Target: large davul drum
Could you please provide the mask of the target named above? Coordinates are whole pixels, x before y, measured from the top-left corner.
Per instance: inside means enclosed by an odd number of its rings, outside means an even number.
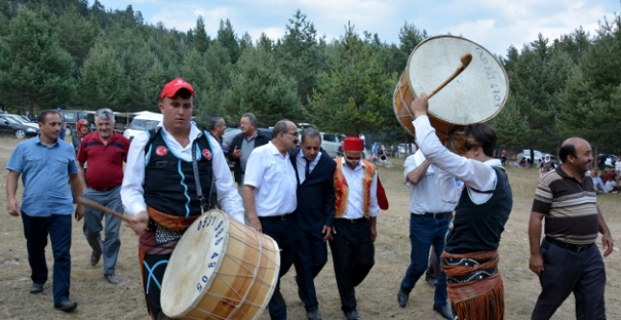
[[[415,130],[412,122],[414,118],[409,109],[409,105],[420,93],[424,92],[428,94],[447,79],[457,68],[460,64],[460,57],[469,52],[472,56],[472,60],[465,70],[430,99],[428,113],[432,125],[441,139],[455,126],[463,126],[474,123],[487,122],[497,115],[504,105],[508,96],[508,78],[504,69],[496,57],[480,45],[464,38],[446,35],[429,38],[420,43],[413,51],[410,56],[405,70],[402,74],[394,92],[393,101],[394,112],[399,122],[411,135],[415,136]]]
[[[162,310],[168,317],[184,319],[256,319],[260,317],[271,297],[278,279],[280,261],[278,245],[273,239],[231,219],[221,210],[210,210],[192,224],[180,240],[171,257],[163,279],[161,295]]]

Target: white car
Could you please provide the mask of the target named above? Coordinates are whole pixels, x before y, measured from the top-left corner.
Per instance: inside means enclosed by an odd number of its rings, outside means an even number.
[[[339,149],[345,137],[343,134],[329,133],[320,132],[322,142],[321,147],[328,155],[332,158],[339,156]]]
[[[163,119],[163,115],[160,113],[155,113],[146,111],[140,113],[133,118],[130,124],[123,133],[125,137],[131,140],[137,134],[141,132],[150,130],[155,128]]]

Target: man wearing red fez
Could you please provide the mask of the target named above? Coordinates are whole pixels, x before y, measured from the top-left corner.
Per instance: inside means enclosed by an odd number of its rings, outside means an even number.
[[[124,209],[132,215],[130,226],[139,236],[139,256],[141,272],[149,314],[152,319],[167,318],[162,311],[160,301],[161,284],[167,264],[176,245],[191,223],[205,211],[218,206],[239,222],[244,223],[244,210],[222,151],[215,138],[191,124],[193,109],[194,88],[188,83],[179,77],[165,85],[160,96],[159,108],[163,115],[163,120],[156,128],[136,135],[131,143],[127,157],[126,172],[123,179],[121,194]]]
[[[376,221],[380,209],[377,196],[378,182],[378,174],[375,166],[363,158],[364,141],[356,137],[348,137],[344,139],[343,152],[343,157],[336,158],[336,167],[334,178],[336,198],[335,203],[335,214],[333,222],[333,240],[330,244],[333,258],[336,279],[342,304],[341,308],[348,320],[356,320],[360,319],[356,309],[356,301],[354,288],[362,282],[374,265],[374,242],[377,236]]]

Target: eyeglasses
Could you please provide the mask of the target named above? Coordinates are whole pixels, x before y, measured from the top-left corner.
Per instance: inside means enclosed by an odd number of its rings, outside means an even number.
[[[286,133],[291,135],[295,137],[299,136],[298,135],[298,132],[292,132],[294,133],[290,132],[286,132]]]
[[[361,158],[352,158],[345,156],[345,161],[349,163],[357,163],[361,161]]]

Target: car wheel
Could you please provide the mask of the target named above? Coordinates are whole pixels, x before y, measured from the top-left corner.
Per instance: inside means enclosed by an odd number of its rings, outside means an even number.
[[[69,136],[72,135],[72,129],[69,127],[68,126],[65,130],[65,136]]]
[[[15,131],[15,135],[17,139],[22,139],[24,138],[26,134],[24,133],[26,132],[20,129],[19,129]]]

